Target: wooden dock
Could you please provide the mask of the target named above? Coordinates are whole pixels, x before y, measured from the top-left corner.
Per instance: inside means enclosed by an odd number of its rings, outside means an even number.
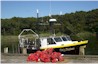
[[[64,61],[62,62],[57,62],[60,63],[98,63],[98,55],[64,55]],[[1,63],[28,63],[26,60],[28,56],[28,54],[1,54]],[[35,62],[29,62],[32,63],[37,63]],[[39,63],[41,62],[36,62]]]

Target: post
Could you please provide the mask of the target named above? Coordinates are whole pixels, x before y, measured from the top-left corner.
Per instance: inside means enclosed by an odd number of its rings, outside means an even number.
[[[85,51],[86,45],[82,46],[80,46],[79,51],[79,55],[85,55]]]
[[[22,52],[23,54],[27,54],[27,49],[26,48],[22,48]]]
[[[54,30],[53,25],[53,23],[51,22],[49,22],[50,26],[50,33],[53,34],[54,34],[53,28]]]
[[[19,45],[18,43],[18,52],[20,55],[20,50]]]
[[[5,47],[4,49],[4,53],[8,53],[8,47]]]
[[[54,23],[58,20],[54,19],[49,19],[49,20],[50,32],[53,34],[55,34],[54,25]]]

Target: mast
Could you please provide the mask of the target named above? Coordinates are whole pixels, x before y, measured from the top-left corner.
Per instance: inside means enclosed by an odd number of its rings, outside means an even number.
[[[39,10],[37,8],[37,22],[40,22],[38,21],[39,15]]]
[[[37,32],[39,35],[39,27],[38,29],[39,25],[39,10],[37,8],[36,13],[37,13],[37,17],[36,26]]]
[[[63,25],[62,20],[62,11],[60,11],[60,18],[61,30],[60,29],[62,35],[63,29],[62,23]]]

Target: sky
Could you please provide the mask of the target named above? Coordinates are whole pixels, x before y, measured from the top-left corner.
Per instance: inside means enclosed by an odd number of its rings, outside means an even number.
[[[48,16],[50,12],[50,10],[52,15],[60,14],[60,11],[62,11],[62,15],[63,14],[79,11],[88,11],[94,9],[98,9],[98,1],[50,1],[52,2],[48,1],[1,1],[1,18],[5,19],[5,18],[20,17],[26,18],[27,17],[36,17],[36,12],[37,8],[39,11],[39,15],[40,17],[44,16]]]

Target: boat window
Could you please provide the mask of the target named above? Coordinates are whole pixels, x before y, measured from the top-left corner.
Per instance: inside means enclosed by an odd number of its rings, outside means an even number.
[[[49,44],[56,44],[53,40],[52,38],[48,38],[47,41]]]
[[[62,41],[60,37],[58,37],[53,39],[57,42],[61,42]]]
[[[71,39],[68,35],[67,38],[70,42],[71,40]]]
[[[68,40],[64,37],[62,37],[63,41],[67,41]]]

